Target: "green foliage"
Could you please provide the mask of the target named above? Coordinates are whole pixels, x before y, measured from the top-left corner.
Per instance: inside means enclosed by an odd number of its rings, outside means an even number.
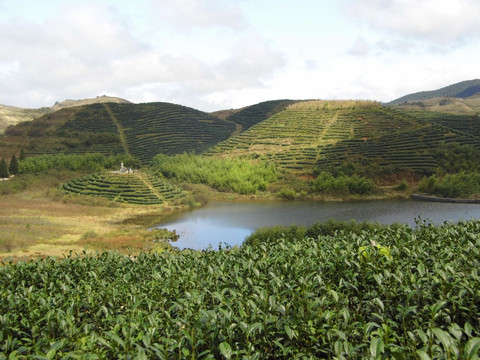
[[[167,251],[130,257],[110,252],[94,255],[68,256],[60,261],[50,258],[26,263],[4,264],[0,269],[0,340],[0,358],[69,358],[112,359],[116,358],[161,359],[318,359],[474,359],[478,357],[480,345],[480,322],[478,303],[480,288],[480,222],[463,222],[436,227],[422,222],[416,227],[378,228],[358,234],[341,231],[334,236],[283,238],[274,243],[249,245],[215,251]],[[358,251],[372,240],[390,250],[390,260],[376,248],[370,248],[367,260]]]
[[[170,156],[161,154],[154,157],[152,164],[152,170],[166,177],[197,184],[205,184],[222,191],[231,191],[243,194],[253,194],[260,190],[266,190],[269,183],[277,179],[277,173],[275,167],[261,162],[252,162],[245,160],[227,158],[205,157],[185,153],[180,155]]]
[[[402,179],[402,180],[399,184],[395,186],[394,190],[399,191],[404,191],[408,189],[410,187],[405,179]]]
[[[423,178],[419,184],[419,190],[425,192],[440,196],[447,198],[464,198],[480,193],[480,173],[474,172],[469,173],[465,172],[461,172],[457,174],[446,174],[443,178],[439,178],[435,175]]]
[[[21,161],[25,159],[26,157],[23,147],[20,152],[19,160]]]
[[[279,226],[264,228],[258,228],[255,232],[247,237],[244,242],[244,245],[255,245],[270,244],[283,238],[291,240],[303,238],[306,234],[307,230],[305,227],[296,225],[288,226]]]
[[[19,167],[17,159],[15,155],[16,154],[13,154],[10,163],[9,168],[9,172],[14,175],[18,173]]]
[[[342,175],[335,177],[330,172],[321,172],[316,179],[312,181],[312,189],[317,192],[343,194],[352,194],[367,195],[373,193],[376,187],[372,181],[368,179],[359,177],[355,175],[352,176]]]
[[[380,229],[384,230],[388,228],[395,229],[404,227],[400,224],[395,224],[388,226],[366,221],[362,222],[358,222],[354,220],[346,221],[339,221],[331,219],[322,222],[318,222],[307,228],[298,225],[286,226],[278,226],[258,229],[244,240],[244,244],[251,245],[267,244],[274,241],[277,241],[283,238],[290,239],[298,239],[304,237],[317,238],[323,236],[335,236],[339,233],[347,233],[357,235],[365,233],[373,232]]]
[[[472,172],[480,170],[480,150],[472,145],[461,145],[457,143],[442,143],[434,150],[433,155],[442,171],[449,173],[457,173],[461,171],[465,171]]]
[[[0,178],[7,178],[9,177],[9,173],[7,164],[4,158],[2,158],[0,162]]]
[[[126,167],[137,168],[141,165],[139,161],[131,156],[125,155],[107,156],[97,153],[95,154],[71,155],[60,154],[58,155],[51,155],[31,156],[19,162],[19,173],[23,174],[30,173],[36,173],[45,172],[54,169],[58,171],[66,170],[75,171],[89,171],[93,172],[97,171],[101,171],[105,169],[119,168],[122,161]]]
[[[359,235],[365,232],[374,232],[375,230],[388,228],[388,226],[375,223],[367,221],[359,222],[354,220],[346,221],[339,221],[331,219],[323,222],[318,222],[308,228],[306,232],[306,236],[315,238],[321,236],[335,236],[338,232],[342,232]],[[398,228],[403,226],[398,224],[394,224],[389,227],[392,228]]]
[[[278,192],[278,196],[281,198],[288,200],[293,200],[297,197],[297,193],[294,189],[288,188],[284,188]]]

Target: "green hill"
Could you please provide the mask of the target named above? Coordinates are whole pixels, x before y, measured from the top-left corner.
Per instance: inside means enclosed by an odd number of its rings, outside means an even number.
[[[140,159],[144,164],[148,164],[156,154],[163,153],[169,155],[192,151],[210,156],[254,158],[266,160],[284,172],[311,177],[322,171],[339,172],[375,177],[407,172],[421,175],[433,173],[442,166],[437,154],[450,144],[458,144],[480,150],[480,119],[478,115],[460,115],[429,111],[420,111],[414,107],[407,109],[387,107],[376,102],[360,101],[322,101],[318,100],[302,101],[280,100],[261,103],[232,112],[223,119],[188,107],[166,103],[131,104],[127,103],[101,103],[63,109],[7,129],[6,134],[0,138],[0,151],[5,159],[23,149],[28,155],[65,153],[70,154],[80,153],[129,154]],[[478,97],[477,95],[466,99],[473,105]]]
[[[43,116],[30,122],[26,122],[7,129],[5,134],[0,140],[0,152],[6,156],[18,152],[23,148],[28,155],[40,154],[97,152],[107,154],[130,153],[147,164],[157,153],[174,154],[189,151],[200,152],[229,137],[235,130],[235,124],[188,107],[167,103],[132,104],[128,103],[98,103],[84,106],[65,108]]]
[[[36,109],[31,109],[0,105],[0,134],[3,134],[6,128],[10,126],[15,125],[22,122],[31,121],[47,113],[51,113],[62,109],[93,104],[110,102],[121,103],[130,103],[127,100],[115,97],[111,97],[103,95],[93,98],[78,100],[71,100],[69,99],[62,102],[57,102],[51,107],[44,107]]]
[[[292,104],[269,118],[253,126],[248,130],[238,135],[234,136],[210,149],[206,154],[214,156],[254,157],[267,159],[285,171],[308,175],[327,170],[333,172],[340,170],[347,173],[356,173],[373,177],[408,171],[418,174],[431,174],[439,167],[436,150],[445,144],[457,144],[468,145],[480,150],[480,119],[476,116],[464,116],[427,112],[411,112],[397,111],[373,102],[337,101],[305,101]]]
[[[458,83],[447,86],[437,90],[427,91],[418,92],[406,95],[399,98],[390,102],[386,103],[386,105],[393,105],[400,104],[406,102],[421,101],[441,97],[449,97],[466,98],[474,95],[480,92],[480,79],[476,79],[472,80],[464,81]]]

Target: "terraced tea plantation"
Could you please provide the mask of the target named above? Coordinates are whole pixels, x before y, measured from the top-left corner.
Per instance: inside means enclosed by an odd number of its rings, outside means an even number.
[[[25,149],[27,155],[37,155],[63,153],[67,154],[100,153],[105,155],[116,154],[130,154],[141,160],[144,164],[148,164],[154,156],[160,153],[175,154],[192,151],[198,153],[228,138],[236,129],[235,123],[217,118],[206,113],[187,107],[168,103],[124,104],[110,103],[106,104],[94,104],[81,107],[61,110],[17,127],[8,131],[6,142],[0,146],[16,146]]]
[[[228,138],[235,129],[235,124],[217,118],[200,111],[183,106],[165,103],[136,104],[108,104],[119,123],[124,133],[127,146],[130,153],[146,163],[150,162],[153,157],[159,153],[168,154],[176,154],[193,151],[200,152],[217,143]]]
[[[282,168],[310,172],[317,163],[323,156],[323,149],[346,140],[363,141],[386,134],[399,134],[405,131],[422,127],[417,121],[390,110],[372,102],[340,102],[306,101],[292,104],[282,111],[264,121],[253,126],[248,130],[221,143],[209,150],[206,154],[227,154],[238,156],[255,153],[268,158]]]
[[[455,143],[463,145],[470,145],[480,148],[480,119],[476,116],[462,116],[429,112],[408,112],[396,111],[371,102],[345,102],[305,101],[291,104],[284,110],[253,126],[248,130],[227,140],[208,150],[205,154],[214,155],[246,156],[253,154],[266,158],[285,170],[306,173],[326,171],[334,171],[345,165],[351,164],[365,174],[371,176],[394,173],[400,171],[411,171],[418,174],[431,174],[439,167],[433,156],[434,149],[443,143]]]
[[[0,268],[0,358],[19,359],[329,359],[478,359],[480,346],[480,310],[478,302],[480,295],[480,222],[469,222],[456,225],[446,224],[437,228],[423,223],[415,229],[404,227],[377,228],[357,234],[341,231],[332,236],[285,238],[270,242],[217,251],[178,251],[142,254],[135,258],[109,252],[98,255],[71,256],[60,261],[50,258],[26,263],[4,264]],[[389,256],[370,246],[370,239],[389,249]]]
[[[271,101],[267,101],[263,102],[253,105],[247,107],[231,115],[226,119],[240,125],[243,131],[260,122],[267,119],[277,113],[285,109],[289,105],[296,101],[290,100],[275,100]]]
[[[409,170],[419,174],[432,174],[439,167],[433,156],[434,149],[438,148],[441,144],[449,144],[454,143],[462,145],[470,145],[480,150],[480,118],[473,116],[462,116],[425,112],[410,112],[409,116],[423,126],[417,129],[403,131],[399,133],[394,131],[390,134],[383,134],[379,136],[367,139],[353,139],[344,141],[323,148],[322,158],[318,159],[315,165],[318,170],[337,167],[348,161],[373,170],[377,173],[393,173],[404,170]]]
[[[144,205],[153,205],[167,203],[175,203],[185,196],[185,193],[180,189],[159,178],[154,177],[148,174],[136,172],[136,173],[117,174],[111,173],[99,173],[86,176],[73,180],[63,185],[62,188],[69,193],[94,196],[101,196],[111,200],[133,204]]]

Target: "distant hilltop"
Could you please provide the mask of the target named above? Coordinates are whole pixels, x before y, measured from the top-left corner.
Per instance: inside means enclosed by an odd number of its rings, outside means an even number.
[[[75,100],[68,99],[61,102],[57,102],[51,107],[44,107],[37,109],[22,108],[4,105],[0,105],[0,135],[3,134],[6,128],[11,125],[15,125],[21,122],[31,121],[47,113],[54,112],[58,110],[71,107],[88,105],[98,103],[132,103],[127,100],[121,98],[102,95],[94,98]]]
[[[480,92],[480,79],[470,80],[464,81],[441,88],[437,90],[425,91],[418,92],[406,95],[399,98],[390,102],[386,103],[386,105],[396,105],[408,102],[420,101],[432,99],[442,97],[449,97],[460,98],[464,99],[472,96]]]
[[[68,99],[61,102],[57,102],[51,107],[52,111],[56,111],[65,108],[77,106],[81,106],[93,104],[98,103],[132,103],[129,101],[121,98],[115,97],[111,97],[106,95],[102,95],[95,98],[76,100]]]

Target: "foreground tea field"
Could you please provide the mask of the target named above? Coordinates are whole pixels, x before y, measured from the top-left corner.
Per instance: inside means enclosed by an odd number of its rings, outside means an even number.
[[[341,231],[332,236],[280,239],[267,244],[249,245],[238,248],[199,252],[191,251],[142,254],[135,258],[109,253],[97,255],[72,256],[62,260],[46,259],[28,263],[4,264],[0,269],[0,358],[58,359],[62,358],[103,359],[107,358],[218,359],[328,358],[333,359],[476,359],[480,346],[479,296],[480,222],[471,222],[438,227],[422,224],[415,229],[403,227],[379,228],[354,234]],[[391,259],[369,245],[371,240],[389,248]],[[367,255],[358,253],[361,246],[367,246]]]

